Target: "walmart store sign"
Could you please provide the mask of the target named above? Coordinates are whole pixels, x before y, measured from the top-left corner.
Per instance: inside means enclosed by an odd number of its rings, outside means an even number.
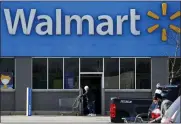
[[[1,4],[1,55],[4,56],[75,56],[141,56],[175,56],[175,48],[173,45],[169,45],[169,38],[164,34],[169,34],[169,29],[175,33],[180,33],[180,1],[175,2],[149,1],[94,1],[41,1],[37,2],[33,1],[22,2],[3,1]]]
[[[70,35],[72,31],[71,30],[71,23],[76,20],[77,29],[76,34],[78,35],[82,35],[83,33],[83,21],[88,22],[88,34],[90,35],[94,35],[95,33],[101,35],[122,35],[124,31],[123,26],[124,22],[128,21],[130,24],[130,29],[126,29],[126,30],[130,30],[131,34],[134,35],[140,35],[140,31],[137,27],[137,21],[141,20],[141,15],[137,14],[136,13],[136,9],[130,9],[128,14],[126,15],[117,15],[115,21],[111,16],[107,15],[100,15],[96,17],[94,17],[90,15],[85,15],[81,16],[77,15],[62,15],[62,10],[57,8],[55,14],[56,16],[54,20],[50,15],[39,15],[37,9],[31,9],[29,15],[29,16],[26,20],[25,15],[25,13],[23,9],[17,9],[14,19],[11,15],[10,9],[4,9],[4,13],[9,34],[14,35],[16,34],[18,28],[18,24],[20,23],[22,28],[25,35],[30,35],[30,33],[34,30],[39,35],[54,35],[53,28],[54,26],[55,28],[55,34],[58,35],[62,35],[62,29],[65,29],[65,35]],[[46,20],[37,24],[36,23],[35,29],[32,28],[33,24],[34,24],[35,20],[41,21],[42,20]],[[96,25],[94,20],[104,21]],[[114,27],[116,27],[116,32],[113,31]],[[65,24],[62,23],[62,20],[65,20]],[[43,28],[46,27],[45,31]],[[106,27],[105,31],[104,27]],[[63,28],[61,27],[66,26]],[[113,22],[117,21],[116,22],[116,23]]]

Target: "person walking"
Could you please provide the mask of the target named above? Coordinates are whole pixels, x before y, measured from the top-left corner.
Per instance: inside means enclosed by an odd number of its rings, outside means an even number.
[[[95,97],[93,93],[91,91],[88,86],[86,86],[84,87],[85,93],[81,95],[81,97],[85,97],[86,98],[87,106],[89,112],[88,116],[96,116],[95,111]]]

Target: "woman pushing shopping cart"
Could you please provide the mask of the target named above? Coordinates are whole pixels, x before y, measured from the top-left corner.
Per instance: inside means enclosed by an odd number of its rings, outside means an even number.
[[[89,112],[88,116],[96,116],[95,111],[95,98],[88,86],[85,86],[84,88],[85,92],[86,93],[82,94],[75,98],[63,98],[59,99],[59,107],[62,109],[59,111],[66,111],[67,108],[70,108],[71,105],[72,109],[72,112],[76,112],[78,116],[78,114],[80,109],[79,108],[81,102],[82,104],[83,98],[84,96],[85,98],[86,101],[85,101],[87,104],[87,108]]]

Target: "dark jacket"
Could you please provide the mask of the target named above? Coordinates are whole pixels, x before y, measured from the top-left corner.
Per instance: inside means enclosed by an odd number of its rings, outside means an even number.
[[[91,90],[89,90],[87,91],[83,94],[82,93],[82,97],[85,97],[87,101],[87,102],[91,102],[95,101],[95,99],[94,92],[93,94]]]

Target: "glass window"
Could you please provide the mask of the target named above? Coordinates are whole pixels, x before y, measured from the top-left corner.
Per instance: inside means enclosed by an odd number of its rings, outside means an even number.
[[[172,84],[176,84],[179,83],[180,85],[181,79],[181,58],[172,58],[170,59],[169,60],[169,73],[170,71],[169,79],[172,79],[171,83],[172,81]],[[172,74],[173,72],[173,76],[172,78]]]
[[[47,59],[45,58],[33,58],[33,89],[47,89]]]
[[[120,58],[120,89],[135,89],[135,59],[133,58]]]
[[[63,58],[49,58],[48,61],[48,68],[49,72],[48,75],[49,81],[48,85],[49,87],[47,88],[52,89],[63,89]]]
[[[151,89],[151,59],[149,58],[140,58],[136,59],[136,89]]]
[[[105,88],[108,89],[119,89],[119,58],[105,58],[104,61],[104,76]]]
[[[15,59],[13,58],[0,58],[0,81],[1,89],[14,89],[15,84],[14,83],[15,73],[15,69],[14,71],[15,67]]]
[[[79,87],[79,59],[77,58],[65,58],[64,61],[64,88],[67,89],[78,89]]]
[[[102,72],[103,70],[103,63],[102,58],[82,58],[80,59],[81,61],[80,65],[81,63],[81,72]]]

